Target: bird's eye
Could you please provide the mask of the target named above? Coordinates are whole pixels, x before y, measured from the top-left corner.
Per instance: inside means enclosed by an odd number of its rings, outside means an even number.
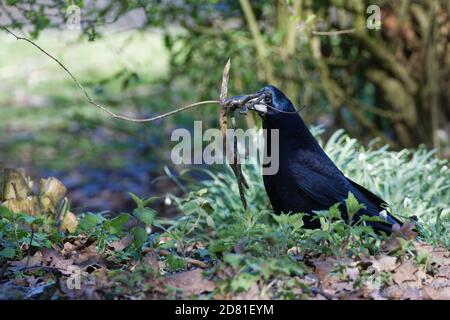
[[[267,96],[264,98],[264,102],[270,104],[271,102],[271,97],[269,96]]]

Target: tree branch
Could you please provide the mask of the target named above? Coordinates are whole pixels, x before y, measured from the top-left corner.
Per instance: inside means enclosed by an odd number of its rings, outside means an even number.
[[[150,122],[158,120],[175,114],[201,105],[212,104],[218,104],[221,102],[218,100],[210,100],[202,101],[190,104],[168,112],[157,116],[146,118],[133,118],[117,114],[105,107],[99,104],[93,100],[85,88],[71,72],[68,68],[63,65],[56,57],[49,53],[33,41],[27,38],[23,37],[17,35],[6,27],[1,26],[1,28],[16,38],[16,40],[22,40],[29,43],[38,49],[58,64],[71,78],[76,84],[82,92],[86,98],[89,103],[95,106],[100,109],[108,115],[114,119],[125,120],[125,121],[142,123],[143,122]]]

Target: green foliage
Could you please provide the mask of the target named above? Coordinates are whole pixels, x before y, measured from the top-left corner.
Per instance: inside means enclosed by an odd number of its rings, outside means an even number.
[[[404,219],[416,216],[419,220],[419,227],[424,238],[434,244],[440,243],[450,247],[450,209],[449,205],[450,193],[450,172],[448,160],[440,159],[435,156],[436,151],[428,151],[422,146],[416,150],[406,149],[399,151],[390,151],[387,146],[377,149],[372,148],[374,141],[366,148],[340,130],[332,135],[324,147],[325,151],[341,170],[345,174],[354,181],[366,187],[386,201],[389,205],[388,210],[393,214]]]
[[[0,258],[9,259],[16,257],[20,258],[23,257],[24,253],[21,249],[24,245],[28,247],[30,245],[38,249],[43,248],[50,248],[54,243],[58,243],[63,237],[62,233],[57,230],[55,221],[49,217],[38,217],[23,213],[14,213],[7,208],[0,205]]]
[[[356,213],[360,210],[365,208],[365,205],[363,204],[359,204],[357,200],[354,195],[350,192],[349,191],[348,197],[345,201],[346,207],[347,209],[348,221],[353,221],[353,218]]]
[[[196,230],[199,238],[208,241],[210,253],[216,256],[229,252],[236,246],[242,246],[256,255],[274,255],[300,243],[309,250],[338,255],[350,252],[356,254],[360,251],[372,254],[379,250],[380,238],[365,223],[376,218],[364,218],[350,228],[343,220],[337,203],[328,210],[316,213],[323,227],[319,230],[302,230],[301,214],[275,216],[271,214],[268,200],[263,186],[259,164],[246,164],[243,169],[250,186],[246,193],[249,205],[247,212],[242,209],[234,175],[228,167],[224,170],[214,172],[202,169],[210,178],[202,182],[196,189],[183,199],[173,197],[185,216],[168,230]],[[447,167],[448,162],[434,157],[432,152],[428,152],[421,148],[417,150],[390,151],[385,147],[378,149],[366,149],[339,130],[332,136],[324,147],[327,153],[343,172],[353,180],[366,187],[387,201],[390,207],[386,209],[396,216],[406,219],[413,216],[418,216],[422,237],[431,243],[450,246],[450,210],[447,203],[450,198],[450,171]],[[349,217],[353,217],[364,206],[358,203],[354,195],[350,194],[346,202]],[[313,132],[320,138],[321,128],[312,128]],[[181,177],[187,177],[192,170],[181,171]]]
[[[187,269],[189,262],[187,258],[215,261],[214,266],[207,272],[217,275],[215,294],[239,294],[247,291],[257,284],[270,282],[275,278],[283,282],[275,296],[282,298],[293,298],[297,289],[302,287],[302,294],[306,294],[310,288],[295,277],[307,274],[309,267],[303,263],[305,257],[372,257],[380,253],[385,236],[377,234],[366,224],[375,218],[363,217],[350,226],[346,217],[352,217],[363,207],[350,192],[345,202],[348,212],[341,212],[340,205],[336,204],[325,210],[315,212],[322,228],[314,230],[304,230],[302,220],[304,213],[275,215],[270,209],[261,178],[258,163],[244,165],[244,172],[251,186],[246,195],[250,205],[246,211],[242,208],[233,172],[227,167],[216,172],[200,169],[211,178],[191,185],[181,185],[193,173],[193,169],[181,172],[181,178],[177,183],[190,192],[182,197],[169,195],[181,212],[178,218],[167,220],[156,219],[156,211],[148,207],[153,202],[154,198],[144,199],[131,195],[137,206],[131,214],[123,213],[109,219],[101,213],[85,213],[80,216],[78,232],[97,238],[99,251],[109,254],[112,261],[121,262],[141,259],[144,249],[161,253],[165,266],[165,272],[176,272]],[[365,149],[341,132],[337,132],[326,144],[325,149],[332,159],[352,179],[374,191],[389,202],[391,213],[407,218],[417,214],[422,238],[431,244],[449,246],[449,210],[445,205],[449,191],[447,162],[434,158],[433,154],[422,150],[394,152],[384,148],[376,150]],[[14,214],[4,207],[0,207],[0,259],[16,259],[24,256],[21,246],[31,240],[31,225],[34,229],[33,248],[49,247],[60,242],[62,237],[51,220],[22,214]],[[399,245],[395,252],[389,254],[396,256],[413,255],[418,264],[428,266],[428,256],[416,252],[411,240],[398,239]],[[112,252],[107,250],[109,245],[130,235],[133,241],[123,250]],[[394,188],[400,186],[409,191],[407,202]],[[380,281],[387,281],[386,275],[380,274]],[[320,135],[319,128],[312,128],[315,134]],[[378,175],[385,171],[386,175],[382,180]],[[361,272],[362,279],[371,275]],[[418,211],[411,203],[423,209]],[[420,188],[413,187],[417,183],[421,183]],[[420,167],[410,167],[410,162]],[[201,242],[200,248],[193,249]],[[383,194],[387,190],[393,193]],[[413,175],[407,170],[414,170]],[[159,232],[151,229],[157,227]]]

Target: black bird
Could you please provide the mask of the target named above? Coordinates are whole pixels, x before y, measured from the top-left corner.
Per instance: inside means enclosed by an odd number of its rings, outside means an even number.
[[[359,202],[365,205],[365,209],[361,209],[354,218],[354,222],[362,215],[383,218],[383,222],[374,221],[368,223],[378,232],[382,231],[388,234],[392,232],[392,226],[396,224],[403,225],[399,220],[384,211],[387,203],[374,194],[345,176],[330,159],[319,145],[290,101],[279,89],[273,86],[266,86],[255,94],[234,97],[228,99],[229,105],[257,111],[262,118],[263,128],[268,130],[279,129],[279,168],[277,173],[263,176],[265,188],[275,213],[293,213],[302,212],[307,214],[304,218],[304,227],[309,228],[316,228],[320,227],[319,219],[313,219],[314,215],[313,211],[329,209],[334,203],[341,203],[340,209],[346,219],[346,210],[344,202],[350,192],[356,197]],[[272,142],[270,132],[266,137],[266,152],[270,152]]]

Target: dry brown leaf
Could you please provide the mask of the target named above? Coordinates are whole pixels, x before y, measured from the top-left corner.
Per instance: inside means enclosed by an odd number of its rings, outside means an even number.
[[[63,249],[61,250],[61,254],[65,255],[63,256],[68,256],[70,254],[75,250],[77,249],[77,246],[69,242],[65,242],[63,245]]]
[[[425,298],[436,300],[450,300],[450,279],[437,278],[432,281],[429,285],[423,288]]]
[[[359,269],[354,267],[355,268],[347,268],[346,272],[348,277],[349,278],[353,281],[354,281],[358,278],[360,273],[359,274]]]
[[[262,293],[257,283],[256,283],[252,285],[248,291],[238,294],[234,297],[234,299],[241,300],[267,300],[268,298],[266,295],[265,297],[261,296],[261,292]]]
[[[104,258],[98,251],[96,247],[97,246],[91,245],[78,252],[79,251],[75,252],[71,259],[75,265],[79,266],[81,268],[93,265],[101,266],[101,267],[105,266],[105,262]]]
[[[418,233],[415,230],[414,232],[415,224],[412,220],[407,220],[400,228],[399,230],[394,230],[393,235],[408,240],[413,240],[417,238]]]
[[[421,285],[425,285],[428,284],[429,281],[427,280],[430,278],[426,273],[424,270],[419,269],[414,275],[415,275],[417,282],[421,284]]]
[[[341,296],[339,297],[345,296],[354,291],[353,283],[348,281],[338,281],[334,282],[330,282],[328,286],[324,287],[324,292],[333,296]]]
[[[409,285],[405,285],[407,286],[402,286],[401,290],[403,291],[402,295],[402,299],[416,300],[420,300],[423,299],[423,295],[421,290],[417,288],[413,287]]]
[[[382,291],[382,295],[388,298],[393,299],[401,299],[403,295],[403,291],[400,286],[396,285],[394,285],[386,288]]]
[[[385,255],[373,260],[372,261],[372,266],[379,272],[389,272],[393,270],[397,267],[397,258],[395,257]]]
[[[410,260],[407,260],[396,269],[395,269],[394,273],[392,277],[395,283],[399,285],[403,284],[403,282],[408,281],[416,281],[415,272],[416,274],[417,268]]]
[[[21,260],[12,263],[12,270],[16,271],[28,268],[39,267],[48,267],[58,269],[62,273],[67,275],[70,274],[69,267],[73,265],[73,259],[65,259],[63,255],[59,252],[53,249],[42,249],[30,257],[26,257]]]
[[[206,292],[210,292],[214,290],[215,286],[214,282],[208,280],[203,277],[203,270],[199,269],[195,269],[189,271],[183,272],[165,277],[160,284],[164,285],[168,285],[177,288],[182,291],[186,295],[197,295]]]
[[[112,242],[107,246],[109,247],[115,251],[121,251],[123,250],[130,245],[133,241],[133,236],[129,235],[127,235],[118,240]]]
[[[154,251],[150,251],[152,252],[148,252],[144,257],[143,263],[146,265],[150,266],[154,274],[157,274],[159,271],[159,267],[158,254]]]
[[[379,288],[368,285],[365,285],[359,290],[360,298],[367,299],[382,300],[386,300],[386,298],[381,295]]]
[[[314,266],[314,271],[318,278],[322,281],[327,281],[329,277],[329,273],[333,270],[336,265],[336,261],[334,259],[328,258],[325,260],[317,259],[312,261],[312,262]]]

